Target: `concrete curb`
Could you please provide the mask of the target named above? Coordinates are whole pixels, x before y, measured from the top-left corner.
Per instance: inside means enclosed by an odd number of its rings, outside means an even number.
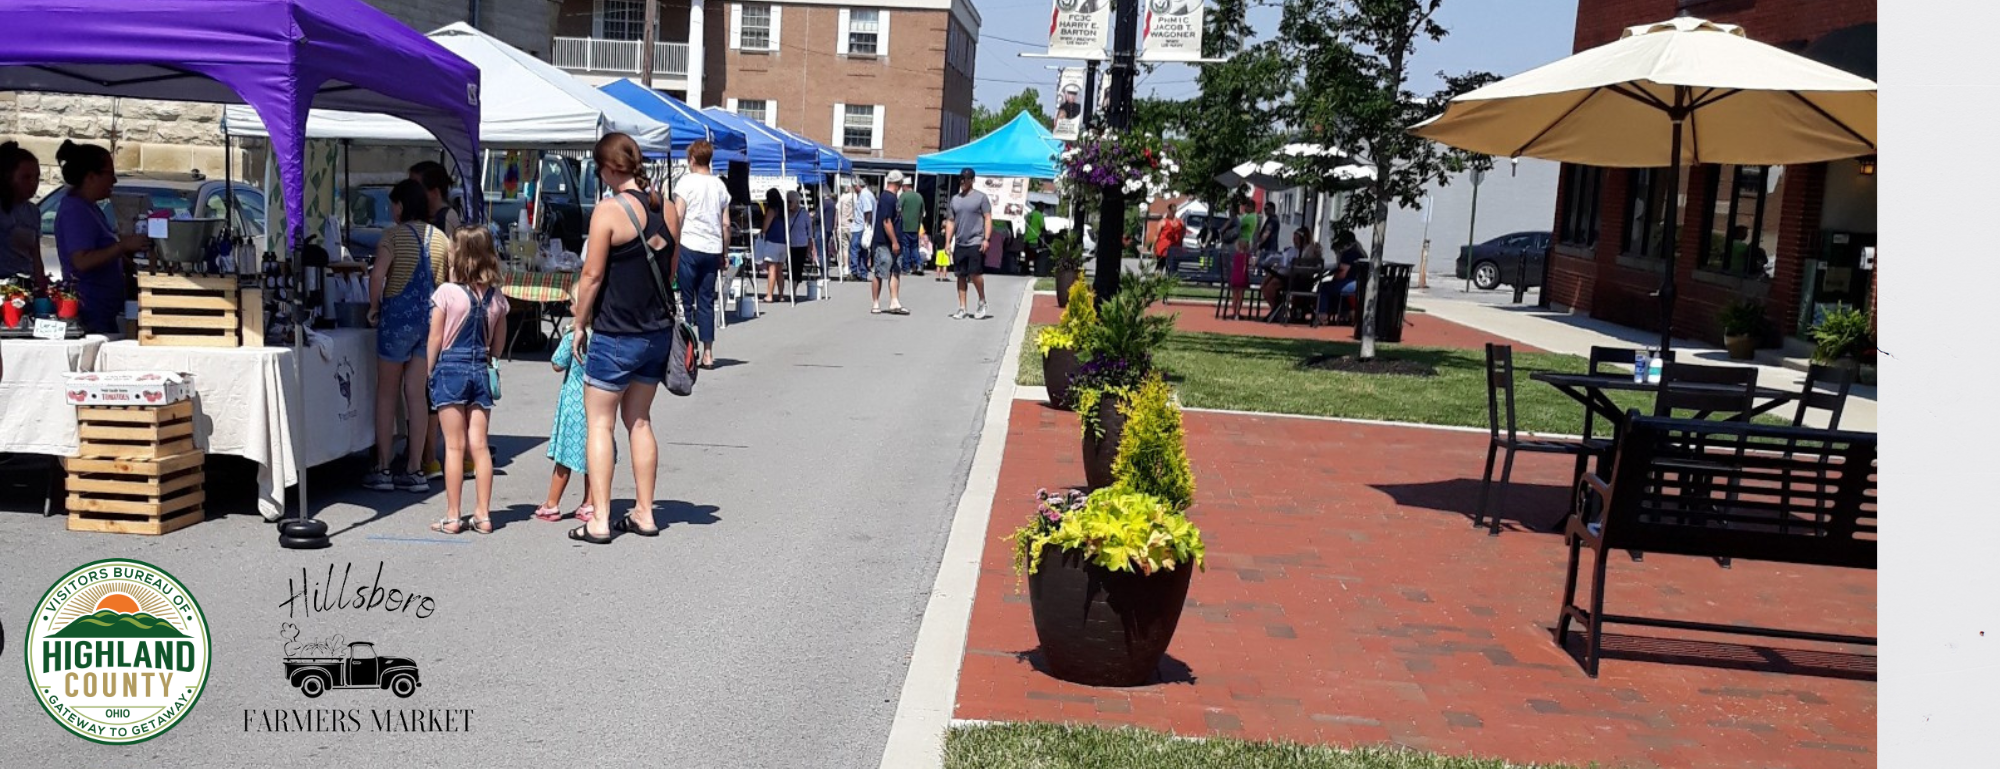
[[[941,767],[944,736],[954,718],[956,693],[992,505],[996,497],[1000,469],[1014,398],[1006,396],[1015,386],[1024,334],[1032,303],[1032,281],[1023,287],[1023,298],[992,388],[981,433],[918,633],[880,766],[884,769],[909,769]]]

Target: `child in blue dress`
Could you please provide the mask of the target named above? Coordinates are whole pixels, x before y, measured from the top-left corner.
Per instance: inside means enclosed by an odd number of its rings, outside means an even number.
[[[547,500],[534,514],[537,519],[554,522],[562,519],[560,505],[572,473],[587,470],[586,446],[587,442],[586,419],[583,404],[584,374],[581,366],[573,365],[573,340],[579,330],[571,329],[561,340],[551,360],[553,369],[565,373],[551,430],[547,456],[555,462]],[[579,522],[589,522],[595,513],[587,472],[584,472],[585,498],[574,514]]]

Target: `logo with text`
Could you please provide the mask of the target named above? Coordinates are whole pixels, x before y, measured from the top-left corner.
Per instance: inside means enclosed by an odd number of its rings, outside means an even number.
[[[59,579],[35,606],[24,651],[29,681],[37,700],[55,721],[78,736],[102,744],[132,744],[155,738],[180,722],[199,698],[209,674],[211,645],[207,625],[195,597],[174,577],[149,563],[110,558],[81,566]]]

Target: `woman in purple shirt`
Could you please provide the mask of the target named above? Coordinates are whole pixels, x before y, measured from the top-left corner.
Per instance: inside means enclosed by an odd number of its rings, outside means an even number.
[[[65,140],[56,155],[63,180],[70,188],[58,207],[55,224],[58,254],[64,279],[75,285],[81,304],[83,325],[91,333],[116,333],[126,298],[126,281],[130,255],[148,248],[149,239],[139,233],[119,238],[98,204],[109,198],[118,178],[109,152],[103,146],[75,144]]]

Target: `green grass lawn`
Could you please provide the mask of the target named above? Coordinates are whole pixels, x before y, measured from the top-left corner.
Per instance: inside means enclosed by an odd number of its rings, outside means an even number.
[[[1223,738],[1193,740],[1127,727],[1113,729],[1037,723],[953,727],[947,735],[944,756],[945,769],[1205,769],[1224,766],[1233,769],[1502,769],[1506,767],[1554,767],[1550,765],[1513,764],[1498,760],[1450,757],[1397,749],[1369,748],[1345,749],[1277,742],[1252,742]]]
[[[1483,351],[1383,345],[1377,354],[1425,363],[1436,369],[1436,377],[1416,377],[1350,373],[1302,368],[1299,363],[1315,355],[1350,355],[1358,352],[1358,344],[1350,341],[1297,340],[1198,333],[1175,333],[1158,353],[1158,361],[1187,407],[1365,419],[1485,428],[1487,422]],[[1522,430],[1566,434],[1581,432],[1583,407],[1548,385],[1528,379],[1534,371],[1583,372],[1588,364],[1582,357],[1547,353],[1516,353],[1517,422]],[[1042,385],[1041,357],[1032,340],[1041,326],[1030,325],[1016,382],[1023,385]],[[1613,392],[1614,401],[1627,408],[1651,409],[1650,394]]]

